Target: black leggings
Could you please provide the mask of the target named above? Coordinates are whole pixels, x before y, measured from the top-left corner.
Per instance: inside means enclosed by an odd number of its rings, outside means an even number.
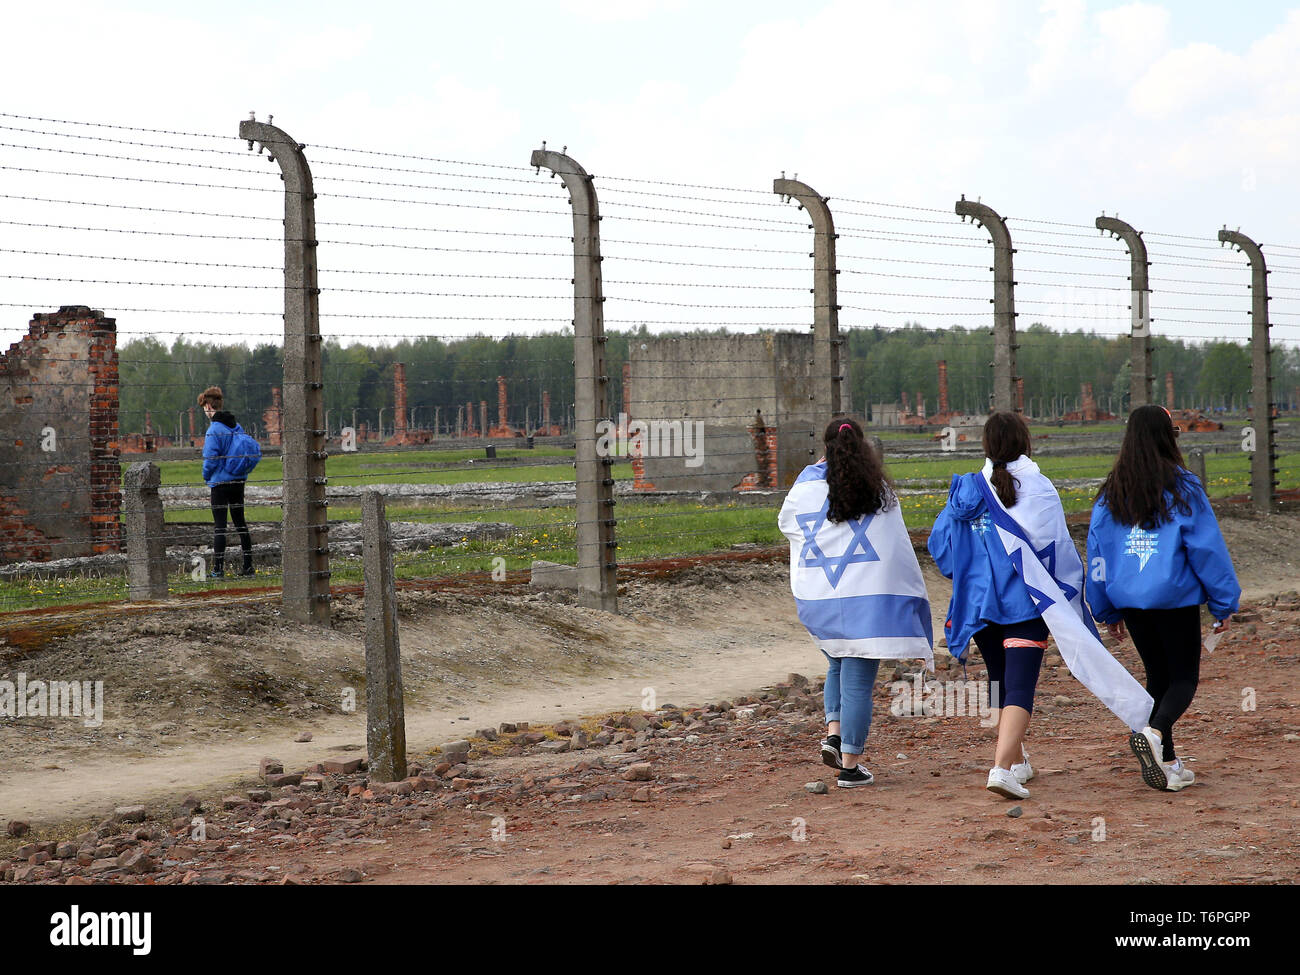
[[[1190,707],[1198,686],[1201,638],[1199,605],[1170,609],[1122,609],[1123,618],[1147,672],[1147,689],[1155,702],[1149,726],[1161,733],[1163,747],[1162,762],[1172,762],[1175,756],[1171,727]]]
[[[251,552],[252,546],[251,536],[246,524],[244,513],[244,498],[245,482],[241,480],[216,484],[211,487],[211,504],[214,521],[214,536],[213,547],[216,565],[222,566],[226,544],[226,522],[228,509],[231,521],[240,534],[241,549],[245,553]]]
[[[1032,714],[1034,696],[1044,654],[1042,647],[1018,645],[1028,641],[1044,643],[1050,638],[1049,629],[1040,617],[1030,620],[1007,624],[989,623],[974,635],[974,639],[985,662],[990,682],[996,683],[998,690],[998,707],[1019,706]]]

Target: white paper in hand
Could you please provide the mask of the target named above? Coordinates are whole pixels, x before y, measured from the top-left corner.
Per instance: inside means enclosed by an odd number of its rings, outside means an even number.
[[[1204,640],[1204,645],[1207,652],[1213,652],[1216,647],[1225,635],[1223,631],[1216,627],[1208,637]]]

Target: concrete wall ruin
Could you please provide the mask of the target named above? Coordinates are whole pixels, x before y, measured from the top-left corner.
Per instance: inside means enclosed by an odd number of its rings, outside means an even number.
[[[636,487],[643,490],[685,490],[722,491],[788,487],[801,470],[820,456],[820,434],[829,416],[812,416],[808,409],[813,391],[813,342],[811,334],[767,333],[758,335],[661,337],[634,341],[629,355],[630,421],[673,423],[700,422],[703,436],[696,459],[677,454],[665,456],[648,449],[633,461]]]
[[[64,306],[56,313],[34,315],[27,335],[0,356],[0,562],[53,559],[116,552],[120,544],[120,478],[118,428],[118,370],[115,321],[84,306]]]

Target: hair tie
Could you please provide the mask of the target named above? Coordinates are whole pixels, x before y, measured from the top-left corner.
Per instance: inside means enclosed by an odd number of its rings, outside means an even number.
[[[837,432],[842,432],[845,428],[852,430],[851,424],[846,422],[840,425]]]
[[[992,465],[994,469],[1006,469],[1008,462],[1004,461],[993,461]]]

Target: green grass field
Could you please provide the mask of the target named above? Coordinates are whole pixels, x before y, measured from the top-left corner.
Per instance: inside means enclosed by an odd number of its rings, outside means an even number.
[[[482,449],[440,450],[403,450],[332,454],[326,462],[326,475],[335,483],[436,483],[449,484],[484,481],[530,482],[573,478],[572,450],[556,447],[538,447],[534,449],[500,448],[496,459],[486,458]],[[202,486],[202,461],[159,461],[163,486]],[[284,474],[279,456],[267,456],[258,465],[248,483],[256,485],[279,485]],[[539,458],[557,458],[554,465],[514,465],[512,460],[533,460]]]
[[[531,507],[487,507],[460,499],[389,500],[389,520],[423,522],[506,522],[515,527],[507,538],[467,541],[448,547],[395,555],[397,577],[411,579],[491,571],[500,556],[508,569],[526,569],[535,558],[572,563],[575,559],[574,507],[566,504]],[[619,562],[719,551],[741,543],[779,544],[782,539],[775,525],[776,500],[767,505],[736,501],[717,503],[620,497],[616,512]],[[332,483],[460,483],[491,480],[517,483],[573,480],[572,452],[553,447],[533,450],[501,450],[498,459],[555,457],[556,464],[505,466],[483,458],[481,450],[388,452],[341,455],[329,458],[327,469]],[[977,469],[976,458],[940,455],[889,462],[889,472],[902,492],[903,518],[910,529],[927,529],[944,505],[951,475]],[[125,599],[125,584],[121,576],[0,581],[0,612],[77,602]],[[1114,459],[1110,452],[1068,457],[1043,453],[1037,458],[1045,474],[1057,481],[1067,513],[1087,512],[1095,494],[1094,486],[1070,486],[1070,480],[1103,478]],[[1249,491],[1249,455],[1237,452],[1207,455],[1208,493],[1217,498]],[[279,585],[278,568],[260,571],[253,579],[197,582],[185,575],[172,578],[172,591]],[[164,486],[199,483],[199,463],[186,461],[162,463]],[[338,556],[331,563],[335,584],[361,582],[360,559]],[[1290,451],[1279,456],[1280,482],[1284,488],[1300,485],[1300,452]],[[207,524],[211,516],[205,505],[167,511],[168,521]],[[248,507],[250,521],[279,522],[281,515],[278,504]],[[279,458],[268,458],[259,466],[255,482],[279,483]],[[332,520],[359,520],[357,504],[336,504],[329,509]],[[924,443],[913,434],[891,435],[890,442]],[[615,478],[631,478],[630,466],[621,463],[613,468]],[[453,467],[433,467],[442,462],[458,463]]]

